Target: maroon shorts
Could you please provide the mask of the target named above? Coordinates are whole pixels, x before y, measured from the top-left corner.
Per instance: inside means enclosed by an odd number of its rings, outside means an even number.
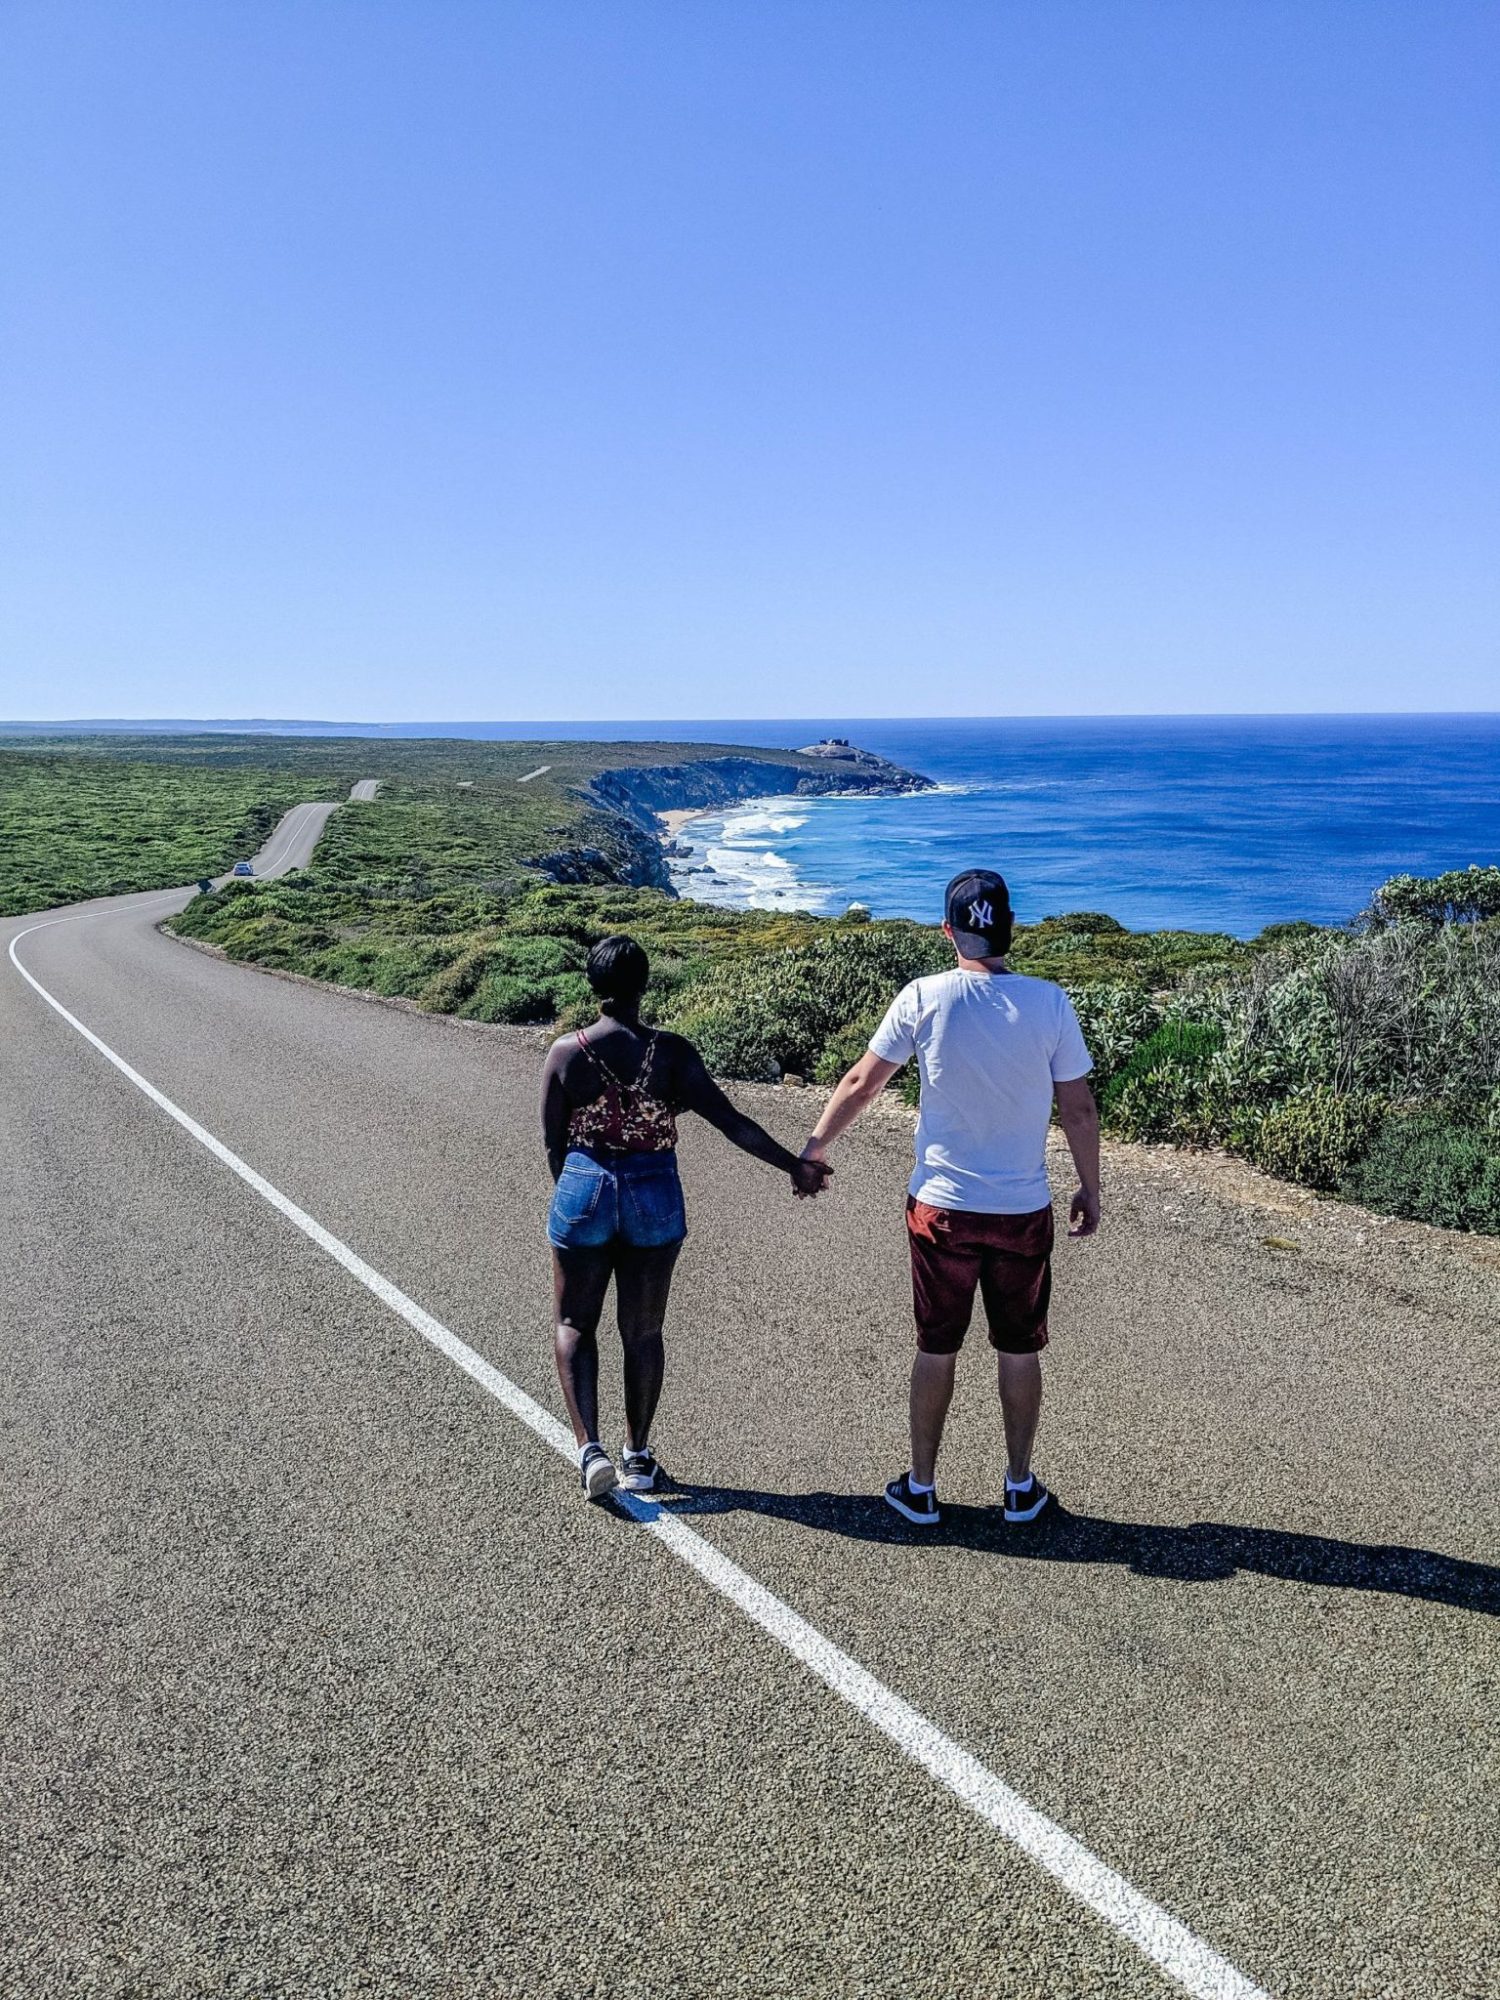
[[[907,1216],[918,1346],[923,1353],[957,1353],[969,1327],[976,1289],[982,1294],[992,1347],[1004,1353],[1034,1353],[1046,1345],[1054,1227],[1051,1206],[1022,1214],[997,1214],[935,1207],[908,1197]]]

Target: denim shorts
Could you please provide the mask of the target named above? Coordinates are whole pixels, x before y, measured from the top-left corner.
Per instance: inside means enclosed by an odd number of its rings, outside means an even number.
[[[619,1245],[640,1249],[665,1247],[680,1242],[686,1235],[685,1205],[674,1151],[614,1155],[576,1148],[569,1151],[552,1197],[548,1220],[548,1239],[557,1249],[585,1249]]]

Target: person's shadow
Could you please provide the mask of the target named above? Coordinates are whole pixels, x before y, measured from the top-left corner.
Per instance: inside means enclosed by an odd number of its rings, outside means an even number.
[[[1119,1521],[1073,1513],[1054,1500],[1035,1524],[1006,1525],[998,1510],[943,1504],[941,1523],[932,1528],[909,1527],[877,1497],[819,1492],[793,1494],[674,1482],[662,1497],[674,1517],[749,1511],[793,1522],[810,1529],[867,1541],[960,1546],[1000,1558],[1121,1565],[1140,1575],[1193,1583],[1221,1581],[1243,1570],[1292,1582],[1407,1596],[1500,1616],[1500,1568],[1411,1547],[1362,1544],[1319,1536],[1212,1522],[1173,1526]]]

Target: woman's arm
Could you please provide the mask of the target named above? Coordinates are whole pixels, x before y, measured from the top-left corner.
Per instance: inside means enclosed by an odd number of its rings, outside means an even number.
[[[563,1086],[563,1071],[569,1050],[561,1040],[550,1049],[543,1070],[541,1101],[542,1136],[550,1171],[555,1183],[560,1175],[567,1150],[568,1126],[572,1107]]]
[[[760,1160],[787,1173],[798,1196],[818,1194],[833,1170],[823,1162],[802,1160],[778,1142],[755,1121],[738,1110],[708,1072],[697,1051],[687,1041],[679,1039],[675,1079],[677,1097],[682,1108],[702,1116],[737,1147]]]

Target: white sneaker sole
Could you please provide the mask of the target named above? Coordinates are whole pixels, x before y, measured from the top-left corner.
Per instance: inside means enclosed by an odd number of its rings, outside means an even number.
[[[638,1493],[646,1493],[654,1491],[658,1484],[658,1474],[647,1475],[624,1473],[619,1476],[617,1483],[621,1490]]]
[[[1004,1518],[1007,1523],[1016,1524],[1025,1523],[1037,1518],[1050,1502],[1051,1494],[1044,1490],[1039,1498],[1026,1508],[1014,1508],[1009,1502],[1009,1495],[1004,1511]]]
[[[616,1467],[609,1459],[605,1458],[591,1462],[586,1474],[585,1487],[586,1497],[590,1500],[598,1499],[614,1489],[619,1482]]]
[[[922,1527],[939,1525],[941,1519],[940,1510],[919,1513],[887,1491],[883,1496],[888,1506],[912,1524]]]

